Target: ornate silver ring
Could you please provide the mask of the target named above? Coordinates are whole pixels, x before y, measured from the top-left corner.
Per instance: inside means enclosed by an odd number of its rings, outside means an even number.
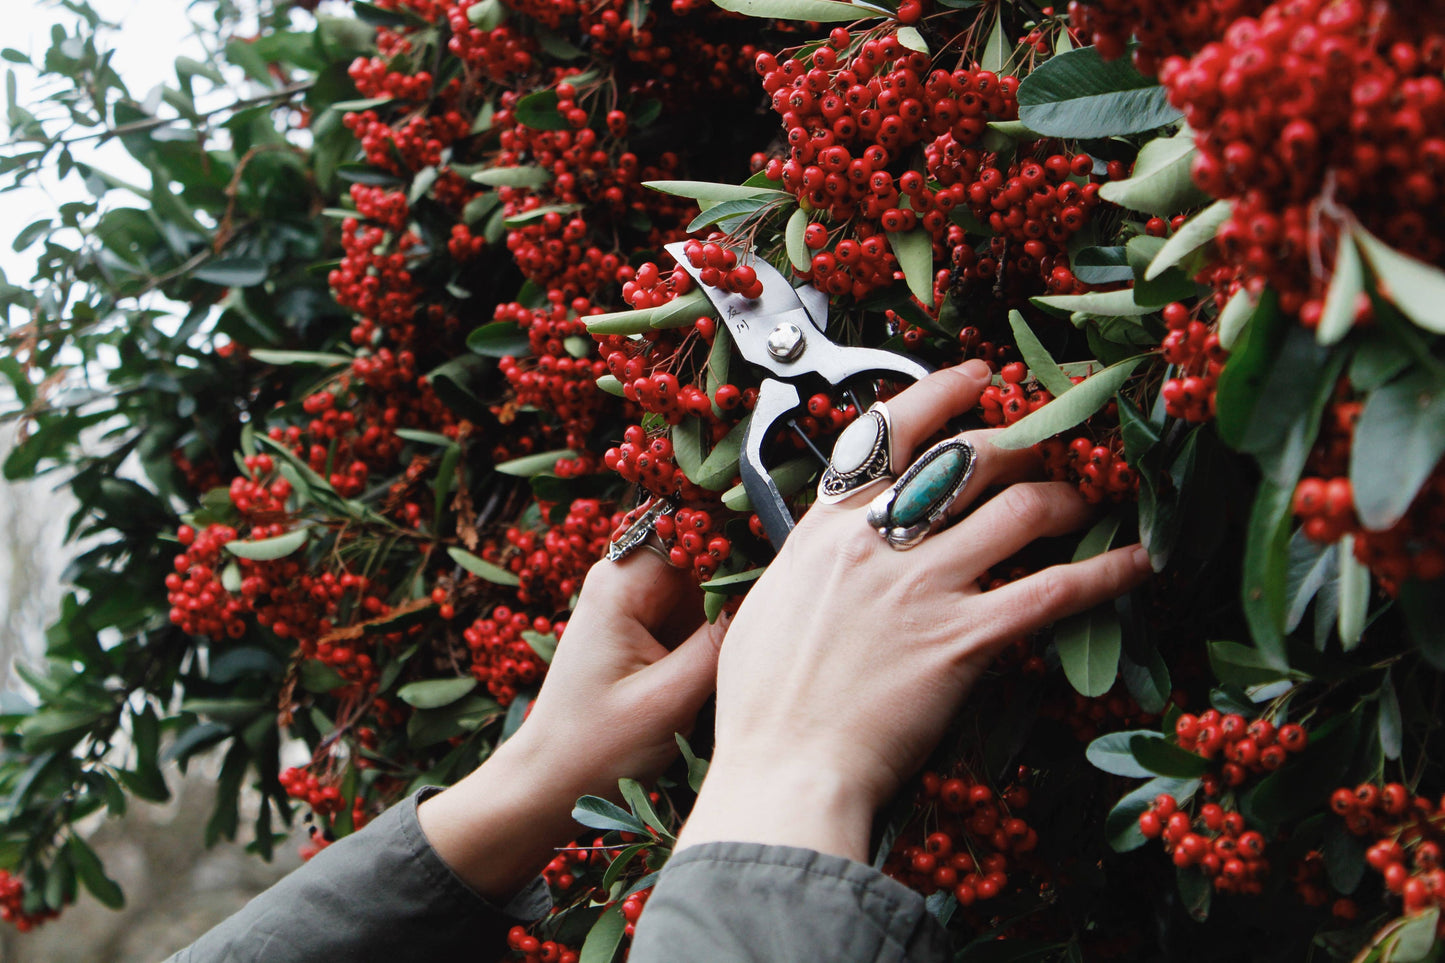
[[[975,468],[977,456],[975,447],[959,435],[930,447],[906,470],[898,480],[870,503],[867,513],[867,522],[896,550],[909,550],[944,525],[951,507],[965,488]]]
[[[833,450],[830,461],[819,482],[818,501],[830,505],[841,501],[856,491],[880,479],[892,477],[891,452],[892,427],[890,414],[885,404],[880,401],[871,406],[868,410],[840,433]]]
[[[606,557],[609,561],[618,562],[624,559],[640,548],[651,550],[671,565],[669,547],[656,530],[655,525],[659,518],[674,511],[674,505],[663,499],[656,499],[640,511],[636,516],[609,544]]]

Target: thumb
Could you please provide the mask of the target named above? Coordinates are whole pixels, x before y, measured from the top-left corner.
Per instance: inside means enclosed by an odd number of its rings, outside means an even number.
[[[725,635],[728,616],[723,614],[715,624],[704,623],[674,650],[639,672],[636,677],[639,685],[677,705],[679,712],[693,717],[715,689],[719,651]]]

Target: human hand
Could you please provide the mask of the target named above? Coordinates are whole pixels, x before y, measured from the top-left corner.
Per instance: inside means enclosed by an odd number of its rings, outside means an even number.
[[[433,847],[458,874],[486,897],[502,898],[524,885],[578,829],[570,814],[579,795],[616,796],[619,777],[650,779],[659,774],[677,753],[674,733],[690,731],[697,711],[713,690],[722,626],[703,622],[699,593],[689,573],[669,566],[650,551],[638,551],[620,563],[600,562],[590,570],[539,694],[524,724],[481,767],[450,789],[424,802],[420,810],[421,825]]]
[[[729,629],[719,664],[717,738],[712,767],[678,847],[724,839],[804,846],[864,860],[873,813],[924,760],[997,650],[1009,640],[1121,594],[1142,580],[1149,570],[1147,556],[1139,547],[1119,549],[1084,562],[1056,566],[987,593],[977,589],[977,577],[1038,538],[1066,534],[1087,522],[1092,511],[1068,484],[1025,481],[1038,470],[1031,452],[1005,452],[986,443],[989,432],[968,433],[978,452],[977,468],[954,509],[960,511],[990,485],[1007,485],[958,523],[905,552],[893,551],[865,521],[866,505],[883,487],[877,483],[838,505],[815,504],[750,593]],[[986,365],[974,362],[936,373],[889,401],[897,465],[906,465],[948,421],[974,407],[990,376]]]

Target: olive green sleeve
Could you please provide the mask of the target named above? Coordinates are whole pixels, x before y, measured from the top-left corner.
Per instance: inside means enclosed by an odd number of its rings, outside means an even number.
[[[478,959],[489,948],[504,950],[507,930],[516,923],[543,915],[550,902],[540,878],[505,907],[497,908],[474,893],[441,859],[427,842],[417,818],[417,807],[428,791],[424,790],[393,807],[361,831],[331,845],[186,948],[169,958],[168,963],[402,963],[406,961]]]
[[[638,923],[629,963],[672,963],[679,960],[705,960],[709,963],[818,963],[943,963],[951,958],[947,934],[926,909],[923,896],[861,863],[804,849],[746,843],[708,843],[684,850],[667,863]]]

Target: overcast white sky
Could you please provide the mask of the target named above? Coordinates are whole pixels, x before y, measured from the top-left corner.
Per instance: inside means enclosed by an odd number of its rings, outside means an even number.
[[[187,0],[91,0],[94,7],[109,21],[120,24],[120,29],[110,40],[116,52],[114,65],[134,96],[141,97],[159,82],[175,80],[174,59],[183,53],[195,56],[199,46],[192,36],[186,11]],[[77,178],[57,187],[53,182],[27,190],[0,194],[0,267],[12,283],[23,284],[33,275],[34,254],[15,254],[10,243],[16,233],[64,201],[86,195]],[[48,48],[51,24],[68,21],[71,15],[39,0],[4,0],[5,30],[0,33],[0,45],[20,49],[38,61]],[[17,66],[20,103],[35,99],[35,73]],[[100,156],[107,160],[125,153],[117,148]],[[0,127],[0,143],[9,135]]]

